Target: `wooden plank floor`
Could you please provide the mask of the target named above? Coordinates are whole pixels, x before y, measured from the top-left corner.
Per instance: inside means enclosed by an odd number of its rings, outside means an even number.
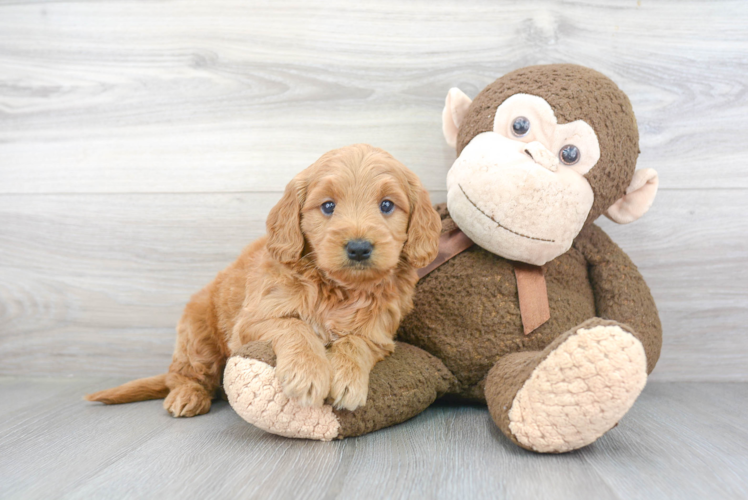
[[[435,406],[409,422],[359,438],[327,443],[292,440],[264,433],[242,421],[224,401],[217,402],[208,415],[190,419],[173,419],[162,410],[160,401],[108,407],[81,401],[82,393],[123,381],[110,378],[60,379],[2,377],[0,387],[0,498],[293,498],[316,499],[345,498],[613,498],[748,498],[748,383],[652,383],[618,427],[586,449],[563,455],[537,455],[517,448],[502,436],[483,407]]]

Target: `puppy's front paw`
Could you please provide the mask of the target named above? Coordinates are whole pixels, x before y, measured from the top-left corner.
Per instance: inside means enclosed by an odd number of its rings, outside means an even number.
[[[330,395],[333,400],[333,406],[338,409],[354,410],[359,407],[365,405],[367,400],[369,380],[369,373],[350,360],[346,359],[342,356],[331,356],[331,361],[333,369],[333,376]]]
[[[325,358],[312,353],[296,354],[291,357],[278,357],[277,363],[276,374],[287,397],[297,400],[302,406],[321,406],[330,392],[331,376],[331,367],[329,361]]]

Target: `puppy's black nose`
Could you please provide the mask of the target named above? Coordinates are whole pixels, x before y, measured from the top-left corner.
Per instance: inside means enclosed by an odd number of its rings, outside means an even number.
[[[373,247],[369,241],[357,239],[359,240],[350,240],[346,246],[347,255],[349,259],[357,261],[363,261],[369,259],[371,255]]]

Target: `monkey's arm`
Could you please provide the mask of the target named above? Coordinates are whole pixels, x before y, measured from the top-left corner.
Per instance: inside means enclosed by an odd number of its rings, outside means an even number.
[[[402,422],[419,414],[438,398],[458,385],[456,378],[441,361],[417,347],[399,342],[393,353],[375,365],[370,374],[367,402],[353,411],[335,408],[329,404],[318,407],[303,406],[284,396],[276,374],[277,358],[269,342],[255,341],[247,344],[234,353],[228,360],[223,383],[229,401],[239,415],[248,422],[271,433],[290,437],[327,440],[361,435]]]
[[[632,261],[610,238],[604,231],[592,223],[581,232],[574,242],[574,247],[582,253],[588,262],[588,272],[595,296],[596,311],[600,318],[613,320],[630,326],[636,333],[643,345],[647,356],[647,373],[651,373],[659,359],[662,342],[662,329],[656,306],[648,286]]]

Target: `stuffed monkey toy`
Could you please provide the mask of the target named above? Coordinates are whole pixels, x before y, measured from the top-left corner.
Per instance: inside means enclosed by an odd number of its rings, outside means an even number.
[[[634,171],[639,152],[637,124],[628,97],[606,76],[585,67],[564,64],[527,67],[511,72],[485,88],[473,101],[456,88],[449,91],[443,113],[443,132],[448,143],[456,148],[457,158],[447,176],[447,204],[439,207],[443,227],[438,260],[422,271],[411,313],[401,323],[396,351],[372,370],[367,403],[351,412],[330,406],[304,407],[285,396],[274,374],[275,357],[268,343],[250,343],[228,361],[223,385],[234,410],[248,422],[279,435],[326,440],[364,434],[412,418],[439,398],[485,402],[496,425],[515,444],[536,452],[559,453],[587,446],[615,426],[637,399],[658,359],[661,346],[661,327],[655,303],[643,278],[626,254],[593,222],[602,214],[621,224],[639,219],[650,208],[657,190],[657,173],[650,169]]]

